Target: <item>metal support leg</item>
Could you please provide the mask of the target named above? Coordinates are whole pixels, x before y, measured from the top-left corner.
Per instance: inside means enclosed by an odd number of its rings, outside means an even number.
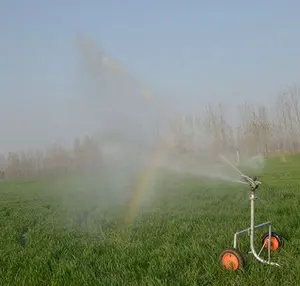
[[[267,264],[279,266],[279,264],[272,262],[270,262],[270,248],[271,230],[271,226],[269,226],[269,236],[268,255],[269,258],[268,261],[267,261],[263,259],[256,253],[254,245],[254,239],[255,223],[254,225],[255,219],[254,212],[255,210],[254,205],[255,195],[254,191],[252,191],[250,196],[251,210],[250,229],[250,246],[252,253],[257,260],[263,263],[267,263]]]
[[[268,261],[270,264],[271,257],[270,259],[271,253],[271,225],[269,226],[269,230],[268,245]]]
[[[253,190],[250,195],[251,211],[250,224],[250,228],[239,231],[234,234],[234,241],[233,246],[236,250],[238,247],[238,237],[244,235],[248,234],[250,237],[250,249],[251,249],[249,253],[252,253],[257,260],[263,263],[266,263],[270,265],[274,265],[279,266],[279,264],[272,262],[271,261],[271,240],[272,226],[271,222],[266,222],[255,226],[255,212],[254,201],[256,198]],[[264,227],[268,227],[269,236],[268,241],[268,259],[267,261],[261,258],[260,255],[263,250],[265,246],[266,245],[263,245],[258,254],[255,250],[254,242],[255,230],[257,229],[266,228]]]

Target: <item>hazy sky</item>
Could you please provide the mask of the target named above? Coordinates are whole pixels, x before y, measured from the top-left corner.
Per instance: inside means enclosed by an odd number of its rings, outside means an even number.
[[[57,138],[62,138],[68,131],[70,136],[82,131],[74,120],[70,124],[70,117],[63,111],[72,109],[82,94],[80,78],[83,71],[79,64],[75,41],[76,35],[85,34],[91,38],[110,55],[118,59],[132,74],[164,93],[174,101],[178,109],[195,111],[209,101],[222,101],[231,104],[245,99],[264,103],[275,97],[277,91],[292,83],[299,83],[300,67],[300,40],[299,36],[300,18],[300,1],[287,1],[246,1],[154,0],[150,1],[142,0],[75,1],[67,0],[26,0],[0,0],[0,108],[1,130],[0,151],[41,144]]]

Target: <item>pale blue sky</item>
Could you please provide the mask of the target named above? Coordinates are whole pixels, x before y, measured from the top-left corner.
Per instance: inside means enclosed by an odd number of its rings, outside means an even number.
[[[23,140],[24,146],[45,142],[51,138],[63,136],[66,129],[73,129],[72,134],[76,133],[76,128],[69,125],[63,117],[62,112],[79,94],[80,68],[78,62],[78,52],[75,46],[75,39],[78,34],[86,34],[108,53],[119,60],[132,74],[156,89],[162,91],[176,103],[178,109],[195,110],[209,101],[235,102],[245,99],[264,103],[275,96],[277,91],[292,83],[299,83],[300,67],[300,40],[299,36],[300,20],[300,2],[295,0],[236,1],[156,0],[149,1],[127,0],[93,1],[47,0],[0,0],[0,86],[1,122],[6,121],[7,127],[1,127],[5,139],[0,141],[0,149],[19,148],[16,142]],[[60,115],[55,116],[48,110],[61,110]],[[33,136],[26,135],[20,136],[20,129]],[[47,125],[48,135],[42,132]],[[41,134],[39,141],[34,135]]]

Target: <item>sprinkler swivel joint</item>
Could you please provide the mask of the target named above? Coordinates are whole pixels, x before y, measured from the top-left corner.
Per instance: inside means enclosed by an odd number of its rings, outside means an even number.
[[[261,183],[262,182],[258,181],[256,175],[253,179],[250,177],[245,175],[241,175],[244,180],[250,185],[251,191],[254,191],[258,188]]]

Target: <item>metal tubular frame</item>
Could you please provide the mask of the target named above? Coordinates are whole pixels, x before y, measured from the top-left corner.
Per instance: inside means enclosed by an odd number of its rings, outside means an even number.
[[[251,212],[250,223],[250,228],[245,229],[241,231],[236,232],[234,235],[234,243],[233,247],[237,250],[238,241],[238,237],[248,234],[250,237],[250,249],[251,249],[250,253],[252,253],[255,258],[262,263],[268,264],[270,265],[281,266],[277,263],[271,262],[271,241],[272,223],[270,222],[265,222],[255,226],[255,206],[254,202],[257,197],[255,195],[255,191],[258,187],[259,182],[254,181],[248,177],[245,178],[250,184],[251,188],[250,199]],[[260,257],[260,255],[262,251],[265,246],[265,243],[262,247],[259,252],[259,253],[256,252],[254,242],[255,230],[257,229],[266,228],[264,227],[268,227],[269,234],[268,239],[268,260],[266,260]],[[252,180],[249,182],[249,179]]]

